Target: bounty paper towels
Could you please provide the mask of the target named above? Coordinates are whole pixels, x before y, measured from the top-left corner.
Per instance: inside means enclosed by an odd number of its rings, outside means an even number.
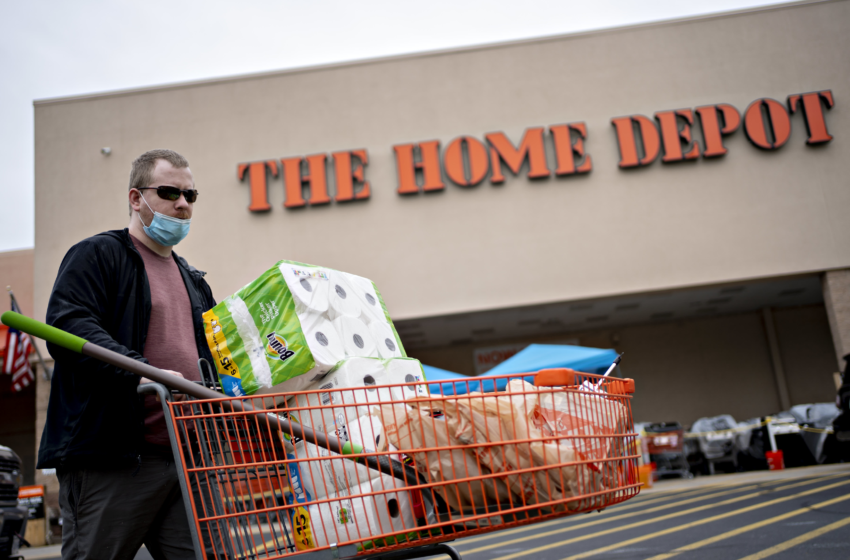
[[[375,342],[378,356],[383,359],[389,359],[402,357],[401,349],[396,343],[396,338],[391,328],[385,323],[373,321],[369,325],[369,330]]]
[[[372,282],[364,278],[353,275],[349,275],[348,280],[354,295],[359,301],[365,320],[370,324],[374,322],[383,323],[384,316],[379,297]]]
[[[375,536],[396,533],[406,534],[417,530],[408,492],[403,489],[403,482],[386,475],[382,475],[352,489],[351,494],[330,496],[331,501],[310,506],[309,511],[313,537],[317,547],[322,547],[334,543],[338,544],[365,539]],[[361,543],[362,548],[369,548],[369,540]],[[405,536],[395,537],[400,542],[405,542]]]
[[[348,282],[342,274],[338,273],[330,274],[328,293],[329,309],[329,317],[334,320],[340,317],[360,318],[361,314],[361,306]]]
[[[347,356],[368,357],[378,357],[378,350],[371,331],[363,321],[356,317],[340,316],[332,322],[341,338],[344,351]]]
[[[294,272],[293,267],[282,267],[280,270],[286,280],[287,285],[296,301],[296,306],[300,307],[301,313],[314,313],[320,315],[328,311],[328,281],[318,278],[299,276]]]
[[[405,354],[379,293],[372,282],[361,277],[330,269],[288,261],[281,261],[255,280],[204,314],[205,332],[225,394],[232,396],[300,391],[319,381],[341,361],[354,357],[397,357]]]

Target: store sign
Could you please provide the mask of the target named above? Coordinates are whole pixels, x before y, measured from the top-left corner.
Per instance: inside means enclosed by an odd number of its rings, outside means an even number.
[[[480,348],[474,350],[473,354],[475,373],[479,375],[488,371],[516,354],[528,346],[528,344],[513,344],[492,347]]]
[[[657,112],[651,118],[638,114],[611,118],[620,154],[619,167],[624,169],[648,166],[660,158],[666,164],[698,159],[722,157],[728,152],[723,140],[741,129],[753,146],[765,150],[779,150],[790,138],[793,117],[797,114],[807,129],[807,145],[825,144],[833,139],[827,128],[825,112],[835,106],[831,90],[788,95],[785,104],[769,98],[756,99],[741,113],[733,106],[725,103]],[[589,132],[584,122],[527,128],[517,146],[502,131],[485,134],[483,139],[465,135],[454,139],[443,148],[439,140],[420,141],[392,146],[396,164],[396,194],[408,195],[445,190],[447,180],[461,188],[475,187],[488,179],[494,185],[504,183],[506,171],[517,177],[526,163],[526,176],[530,179],[588,174],[594,165],[585,145]],[[250,212],[269,211],[268,190],[270,184],[282,181],[285,195],[284,207],[290,209],[370,199],[372,188],[365,175],[369,159],[365,148],[330,153],[265,160],[237,164],[237,177],[250,186]],[[547,159],[547,144],[551,146],[554,160]],[[330,177],[335,187],[331,196]]]
[[[23,486],[19,488],[17,504],[28,509],[28,519],[42,519],[45,517],[44,506],[44,486]]]

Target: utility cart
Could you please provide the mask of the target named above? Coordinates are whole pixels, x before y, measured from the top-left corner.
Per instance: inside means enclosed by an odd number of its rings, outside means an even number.
[[[139,390],[158,394],[165,410],[168,429],[198,560],[268,560],[292,556],[312,560],[360,557],[417,558],[444,553],[457,560],[461,556],[448,544],[451,540],[606,508],[638,494],[637,453],[631,408],[634,381],[559,369],[495,378],[499,392],[456,392],[451,395],[428,393],[424,381],[391,385],[332,388],[278,395],[227,397],[218,392],[213,371],[203,360],[199,365],[204,381],[196,384],[13,312],[5,312],[1,322],[65,348],[98,359],[157,382],[141,386]],[[175,400],[163,384],[186,396]]]
[[[456,539],[605,508],[636,496],[639,488],[630,403],[633,381],[562,370],[545,370],[538,373],[504,377],[508,383],[506,392],[488,393],[458,391],[459,395],[434,394],[411,401],[399,398],[408,384],[313,391],[283,395],[174,401],[164,392],[164,405],[199,560],[299,558],[314,560],[356,557],[414,558],[443,554],[459,560],[460,554],[446,543]],[[273,415],[329,432],[350,447],[347,454],[334,453],[294,431],[281,430],[269,421]],[[389,474],[367,467],[368,456],[403,468]],[[201,368],[207,387],[215,389],[215,374],[202,362]],[[251,411],[235,410],[227,405],[236,400],[251,405]]]

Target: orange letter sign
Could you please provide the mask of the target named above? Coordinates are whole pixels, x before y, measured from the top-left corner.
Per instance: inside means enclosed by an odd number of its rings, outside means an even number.
[[[238,164],[238,178],[241,182],[244,178],[246,170],[248,171],[250,190],[250,204],[248,208],[250,212],[261,212],[271,210],[267,197],[267,169],[271,171],[274,177],[278,177],[278,166],[275,160]]]
[[[469,136],[461,136],[452,141],[445,150],[444,163],[446,173],[453,182],[462,187],[469,187],[477,185],[485,178],[489,167],[487,148],[478,140]],[[467,156],[465,163],[464,152]]]
[[[334,160],[336,184],[336,192],[335,201],[340,202],[367,199],[370,197],[370,185],[368,181],[365,181],[364,169],[368,162],[368,156],[365,149],[337,152],[332,154]],[[353,170],[352,157],[359,159],[360,165]],[[354,184],[355,181],[363,186],[359,190],[355,195]]]
[[[724,156],[728,151],[723,144],[722,138],[736,131],[740,125],[740,115],[735,107],[728,104],[711,105],[695,108],[700,121],[704,143],[703,158]]]
[[[790,118],[784,106],[774,99],[762,98],[751,103],[745,111],[744,122],[745,131],[748,138],[755,146],[767,150],[777,149],[786,143],[790,136],[791,129]],[[763,113],[767,113],[767,120]]]
[[[413,144],[398,145],[394,146],[398,171],[399,184],[397,192],[401,194],[419,194],[419,187],[416,180],[416,171],[421,169],[423,177],[422,189],[426,191],[435,191],[445,189],[441,177],[439,154],[440,142],[435,140]],[[420,161],[416,162],[414,158],[414,150],[418,147],[420,155]]]
[[[492,173],[490,180],[492,184],[503,183],[505,179],[501,169],[500,161],[505,163],[514,175],[518,174],[523,162],[527,158],[529,162],[528,178],[537,178],[548,177],[550,173],[547,167],[543,139],[543,127],[528,128],[524,134],[519,148],[515,148],[503,132],[489,133],[485,137],[491,146],[490,152]]]
[[[693,123],[693,115],[690,109],[656,112],[655,117],[660,126],[664,149],[664,155],[661,162],[668,163],[695,159],[699,157],[700,150],[696,142],[692,140],[691,127]],[[685,121],[679,121],[680,117]]]
[[[616,129],[621,158],[619,166],[625,168],[648,165],[654,161],[658,155],[660,144],[659,135],[655,124],[649,119],[642,115],[633,115],[627,117],[613,118],[612,123]],[[643,156],[639,156],[637,142],[639,137],[642,146]],[[640,132],[636,135],[635,125],[638,125]]]
[[[802,98],[802,107],[808,135],[807,143],[811,145],[829,142],[833,137],[828,133],[824,117],[821,99],[825,100],[828,110],[834,106],[834,102],[831,90],[824,91],[792,95],[787,98],[788,107],[791,113],[796,113],[798,103]]]
[[[284,208],[304,207],[307,203],[303,197],[303,185],[307,182],[310,186],[309,205],[326,204],[330,202],[327,189],[326,169],[325,164],[327,154],[317,154],[306,157],[309,171],[306,175],[302,175],[302,158],[298,157],[282,159],[285,185],[285,197]]]
[[[552,135],[555,151],[557,168],[555,172],[556,176],[561,176],[579,173],[586,173],[592,170],[592,164],[590,155],[585,155],[583,142],[587,135],[586,125],[582,122],[550,126],[549,130]],[[574,155],[579,158],[579,165],[576,166]],[[577,134],[574,138],[571,131],[575,131]]]

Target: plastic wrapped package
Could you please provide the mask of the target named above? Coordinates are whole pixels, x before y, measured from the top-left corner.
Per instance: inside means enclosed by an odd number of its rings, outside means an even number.
[[[404,358],[382,360],[375,358],[349,358],[342,362],[330,373],[318,381],[304,388],[305,393],[289,398],[285,407],[291,409],[304,408],[299,419],[307,426],[319,428],[328,433],[341,431],[347,423],[361,416],[369,414],[375,405],[396,401],[404,401],[429,396],[421,364],[416,359]],[[399,385],[407,382],[413,385]]]
[[[282,260],[255,280],[203,314],[206,336],[225,393],[231,396],[299,391],[316,382],[347,358],[361,356],[406,355],[379,292],[370,280],[326,268]],[[380,343],[374,339],[376,334],[382,337]]]
[[[328,496],[330,501],[309,506],[309,511],[312,534],[317,547],[323,547],[333,543],[346,542],[385,534],[404,531],[415,535],[416,524],[412,512],[410,497],[401,481],[386,475],[381,475],[352,489],[349,494]],[[358,549],[370,549],[374,544],[384,544],[383,539],[375,543],[371,541],[360,542]],[[403,542],[407,539],[402,535],[388,538],[386,543]]]
[[[299,462],[300,477],[305,489],[315,498],[320,499],[333,495],[347,495],[351,489],[378,477],[381,473],[308,442],[298,441],[294,446],[294,456]],[[365,452],[376,452],[397,451],[383,435],[383,428],[379,418],[367,415],[356,419],[347,426],[347,433],[351,442],[364,448]],[[398,461],[402,460],[401,454],[388,454],[389,457]],[[304,460],[319,458],[322,460]]]
[[[472,393],[465,396],[431,401],[421,400],[411,402],[410,406],[384,405],[380,410],[389,441],[412,456],[418,469],[435,481],[447,481],[484,475],[483,479],[439,487],[448,505],[459,510],[485,503],[516,501],[528,504],[542,503],[578,494],[578,478],[600,490],[614,485],[616,473],[607,468],[605,459],[619,451],[611,448],[616,438],[610,437],[628,418],[627,409],[620,403],[603,397],[594,393],[538,389],[523,380],[511,380],[504,394]],[[416,452],[417,448],[460,446],[472,446],[445,451]],[[568,508],[578,508],[580,504],[568,502]],[[504,444],[481,446],[483,442]]]

